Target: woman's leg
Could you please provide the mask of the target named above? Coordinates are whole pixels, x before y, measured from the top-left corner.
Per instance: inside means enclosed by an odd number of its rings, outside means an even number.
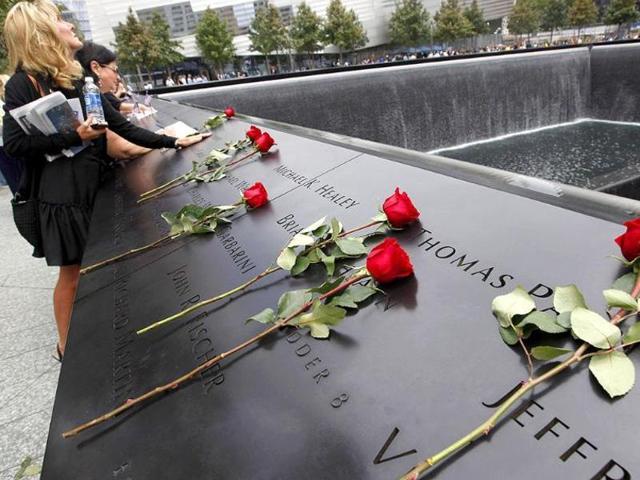
[[[71,265],[69,266],[61,266],[58,280],[54,289],[54,295],[53,299],[54,307],[54,311],[59,337],[59,346],[62,353],[64,353],[72,310],[79,278],[80,265]]]

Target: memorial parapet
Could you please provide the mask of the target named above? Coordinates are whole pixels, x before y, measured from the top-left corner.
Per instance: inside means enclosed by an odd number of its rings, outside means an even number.
[[[249,125],[236,119],[215,130],[211,138],[196,147],[175,152],[154,152],[118,171],[115,180],[103,189],[96,205],[85,264],[157,238],[168,230],[158,218],[163,210],[176,211],[186,203],[233,203],[245,182],[262,181],[270,192],[271,202],[260,210],[237,216],[231,226],[211,235],[186,239],[82,277],[56,398],[42,479],[295,479],[391,479],[476,426],[493,410],[490,406],[527,376],[520,352],[503,345],[490,309],[491,299],[521,285],[548,308],[552,287],[577,282],[591,308],[604,307],[601,293],[622,272],[619,264],[606,256],[619,253],[612,239],[624,230],[619,224],[308,138],[272,130],[279,152],[242,165],[219,183],[181,187],[157,200],[135,205],[139,192],[189,169],[191,160],[225,141],[239,139]],[[396,235],[414,262],[415,277],[392,287],[338,327],[329,340],[315,340],[302,332],[286,330],[203,374],[198,380],[68,440],[61,433],[185,372],[261,330],[261,326],[243,321],[275,303],[282,292],[318,285],[325,276],[314,268],[299,279],[278,273],[238,297],[139,338],[134,331],[204,298],[236,286],[267,267],[293,234],[324,215],[339,217],[347,228],[365,223],[397,185],[408,192],[421,213],[421,222]],[[636,453],[639,389],[616,401],[609,400],[585,371],[563,375],[521,402],[520,407],[493,435],[435,470],[437,478],[595,479],[634,478],[640,474],[640,458]],[[207,112],[160,102],[159,124],[181,119],[199,127]],[[630,354],[637,366],[637,351]]]

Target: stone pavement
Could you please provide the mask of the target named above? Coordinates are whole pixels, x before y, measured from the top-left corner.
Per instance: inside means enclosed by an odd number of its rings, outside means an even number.
[[[52,358],[57,337],[53,316],[52,293],[57,276],[57,269],[47,267],[44,260],[31,257],[31,248],[19,235],[13,223],[10,204],[11,193],[7,187],[0,187],[0,480],[14,480],[24,459],[29,456],[33,458],[35,464],[41,465],[45,448],[59,372],[59,363]],[[24,476],[32,480],[38,476]]]

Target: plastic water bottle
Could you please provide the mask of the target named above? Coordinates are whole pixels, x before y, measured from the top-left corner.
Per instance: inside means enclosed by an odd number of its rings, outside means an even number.
[[[87,76],[85,79],[85,83],[83,90],[85,101],[87,117],[91,116],[93,118],[92,125],[106,125],[107,123],[105,119],[100,95],[100,91],[98,87],[91,76]]]

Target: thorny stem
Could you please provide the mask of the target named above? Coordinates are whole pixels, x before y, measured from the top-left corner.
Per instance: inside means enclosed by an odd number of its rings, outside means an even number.
[[[62,433],[63,438],[68,438],[74,436],[83,431],[100,424],[147,400],[165,392],[176,389],[182,384],[192,379],[197,375],[217,364],[224,359],[242,350],[283,327],[296,317],[310,308],[315,301],[321,301],[342,291],[351,285],[369,276],[369,273],[365,270],[354,275],[333,289],[315,299],[304,304],[289,316],[276,322],[272,326],[229,350],[218,355],[170,382],[155,388],[133,399],[129,399],[115,409],[77,427]]]
[[[511,406],[536,386],[552,378],[575,364],[579,363],[590,355],[584,355],[591,345],[583,343],[568,359],[552,368],[543,374],[535,378],[531,378],[523,383],[521,387],[502,403],[499,407],[488,419],[473,430],[441,451],[414,466],[409,472],[402,476],[400,480],[416,480],[429,469],[458,451],[467,447],[480,437],[489,435],[498,422],[509,410]],[[625,310],[620,310],[610,321],[615,326],[627,317]],[[638,275],[631,295],[635,298],[640,294],[640,275]]]
[[[183,317],[201,308],[221,300],[246,289],[263,278],[282,269],[280,266],[270,265],[267,269],[250,279],[246,282],[230,290],[199,302],[182,311],[151,324],[135,332],[139,335],[146,333],[160,326]],[[341,233],[339,236],[341,238],[356,232],[383,222],[379,221],[374,221]],[[333,242],[332,238],[310,246],[300,255],[304,255],[314,248],[319,248]]]
[[[216,296],[207,299],[197,303],[188,308],[168,317],[154,323],[148,326],[136,331],[139,336],[165,324],[189,314],[203,307],[211,304],[228,297],[249,287],[264,277],[281,269],[279,267],[269,266],[266,270],[255,276],[246,282],[230,290]]]
[[[138,204],[142,203],[153,198],[155,198],[177,187],[193,181],[194,180],[187,180],[184,175],[183,175],[167,183],[165,188],[159,187],[148,192],[143,193],[137,201]],[[254,150],[247,154],[229,163],[224,167],[226,172],[227,169],[252,156],[256,153],[258,153],[258,150],[254,148]],[[206,175],[214,172],[221,167],[214,167],[203,172],[199,175]],[[177,183],[173,183],[177,180]]]
[[[152,249],[167,241],[172,241],[185,236],[185,232],[181,232],[176,234],[169,234],[149,244],[136,248],[86,267],[80,270],[80,274],[83,275],[117,262],[133,255],[139,254]],[[209,215],[200,220],[195,222],[193,226],[199,226],[216,217],[218,213]],[[241,205],[243,201],[240,201],[232,205],[236,207]]]

